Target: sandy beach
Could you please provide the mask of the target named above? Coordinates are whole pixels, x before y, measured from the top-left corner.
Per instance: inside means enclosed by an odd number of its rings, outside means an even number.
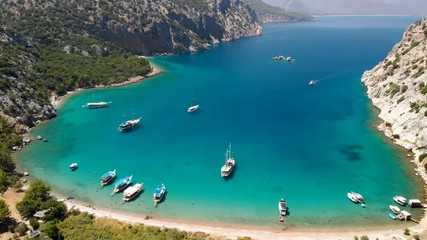
[[[293,230],[283,229],[279,231],[264,230],[253,228],[235,227],[213,226],[191,223],[175,222],[177,221],[159,220],[154,218],[146,219],[146,215],[132,214],[128,214],[87,205],[83,203],[79,203],[73,200],[66,200],[65,203],[69,209],[77,209],[83,212],[87,212],[99,217],[111,218],[126,222],[143,224],[153,226],[179,229],[185,231],[189,231],[194,232],[199,231],[208,233],[215,237],[233,239],[246,236],[256,239],[266,239],[270,240],[293,239],[297,240],[316,239],[355,239],[355,237],[367,236],[371,239],[406,239],[403,233],[405,229],[397,228],[371,228],[367,227],[363,229],[349,230],[345,229],[341,230],[323,230],[315,229]],[[419,234],[423,233],[427,225],[427,221],[424,219],[419,225],[412,225],[412,227],[408,227],[412,234]]]

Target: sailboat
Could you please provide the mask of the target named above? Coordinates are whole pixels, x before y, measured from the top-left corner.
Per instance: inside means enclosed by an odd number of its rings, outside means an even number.
[[[226,151],[226,159],[225,163],[221,168],[221,176],[223,177],[227,177],[230,175],[233,170],[235,166],[235,160],[233,156],[232,157],[231,143],[231,141],[229,145],[229,146]]]
[[[107,102],[103,101],[97,102],[96,103],[95,98],[93,95],[93,102],[86,103],[86,104],[81,107],[85,107],[91,109],[101,108],[106,107],[113,102]]]
[[[187,112],[191,113],[192,112],[196,111],[199,107],[199,104],[196,104],[196,99],[193,99],[192,103],[191,101],[191,105],[192,106],[188,107]]]

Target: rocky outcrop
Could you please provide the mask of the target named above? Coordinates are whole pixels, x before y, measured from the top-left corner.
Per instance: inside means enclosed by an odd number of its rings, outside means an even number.
[[[425,172],[424,166],[424,162],[420,163],[419,156],[427,152],[427,17],[409,26],[405,32],[401,41],[395,45],[384,61],[380,62],[377,66],[363,74],[362,81],[367,88],[367,93],[372,102],[380,111],[379,117],[385,121],[379,125],[379,129],[398,144],[413,151],[415,156],[414,161],[418,163],[420,172]]]

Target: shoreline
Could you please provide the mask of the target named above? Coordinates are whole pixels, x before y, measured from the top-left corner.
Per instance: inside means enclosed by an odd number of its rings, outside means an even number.
[[[161,69],[156,65],[151,62],[150,61],[150,65],[152,66],[152,72],[147,74],[143,76],[137,76],[130,78],[126,81],[125,82],[117,83],[109,85],[97,85],[92,88],[78,88],[72,91],[67,92],[65,95],[61,96],[57,96],[56,94],[52,94],[50,99],[51,105],[56,109],[62,106],[67,99],[71,96],[82,91],[84,91],[90,89],[95,89],[112,88],[125,86],[141,82],[147,79],[155,76],[160,74],[164,71]]]
[[[384,239],[399,238],[403,237],[403,229],[390,227],[365,227],[358,229],[345,228],[343,229],[303,229],[289,229],[285,226],[281,229],[264,229],[255,227],[241,226],[226,226],[180,221],[170,221],[166,219],[160,219],[144,217],[140,214],[131,214],[104,208],[96,208],[90,205],[88,206],[73,200],[66,200],[64,202],[69,210],[74,209],[92,214],[98,218],[108,218],[136,224],[141,224],[163,228],[175,228],[183,231],[196,232],[203,232],[212,235],[213,237],[228,238],[234,239],[247,236],[256,239],[270,239],[268,240],[292,239],[355,239],[355,236],[367,236],[371,239]],[[412,233],[419,233],[423,231],[427,225],[425,220],[418,225],[407,227]]]

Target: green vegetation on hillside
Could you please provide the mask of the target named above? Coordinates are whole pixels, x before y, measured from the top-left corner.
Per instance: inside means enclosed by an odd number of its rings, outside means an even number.
[[[62,94],[77,87],[85,88],[97,85],[106,85],[123,82],[134,76],[149,74],[152,70],[147,59],[138,57],[117,49],[110,51],[104,49],[115,49],[111,47],[107,48],[107,44],[92,38],[75,36],[64,42],[51,44],[42,47],[40,53],[40,60],[34,65],[34,69],[43,74],[43,83],[38,82],[40,87],[45,87],[50,90]]]
[[[12,159],[10,152],[13,146],[18,146],[22,144],[22,137],[14,133],[13,129],[9,126],[4,118],[0,117],[0,193],[6,191],[8,187],[13,185],[17,180],[18,177],[14,174],[15,164]]]

